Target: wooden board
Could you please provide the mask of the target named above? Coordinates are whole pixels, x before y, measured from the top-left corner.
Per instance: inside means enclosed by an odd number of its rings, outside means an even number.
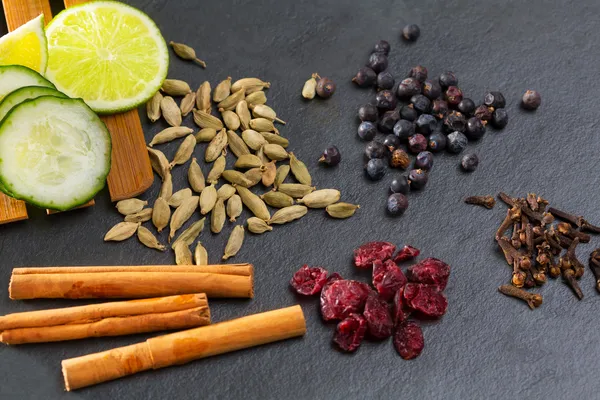
[[[52,16],[48,0],[28,0],[24,1],[6,0],[2,0],[7,26],[9,31],[13,31],[21,25],[43,13],[47,22]],[[14,199],[0,192],[0,224],[8,223],[16,221],[23,220],[28,218],[26,207],[24,202],[19,200]]]
[[[112,155],[111,170],[107,179],[111,200],[116,201],[134,197],[144,192],[152,185],[154,178],[147,150],[143,131],[137,110],[132,110],[128,112],[102,117],[111,134],[112,140]],[[84,0],[63,0],[66,7],[88,2]]]

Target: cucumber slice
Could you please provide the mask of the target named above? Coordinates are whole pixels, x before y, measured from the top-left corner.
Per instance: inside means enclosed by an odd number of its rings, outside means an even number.
[[[56,90],[48,87],[26,86],[11,92],[0,101],[0,122],[12,108],[26,100],[37,98],[43,96],[52,96],[62,98],[67,98],[67,96]]]
[[[81,99],[66,99],[49,96],[44,96],[25,101],[10,110],[0,125],[0,184],[14,197],[40,207],[64,211],[84,204],[103,188],[110,168],[111,148],[110,135],[105,125],[93,111]]]
[[[7,65],[5,66],[0,66],[0,100],[10,93],[19,88],[27,86],[35,86],[48,87],[54,89],[56,89],[54,85],[43,77],[38,73],[26,67],[17,65]]]

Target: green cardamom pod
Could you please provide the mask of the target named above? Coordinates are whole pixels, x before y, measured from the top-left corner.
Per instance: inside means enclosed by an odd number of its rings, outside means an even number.
[[[160,107],[161,102],[163,97],[161,93],[158,90],[154,95],[146,104],[146,108],[148,119],[152,122],[156,122],[162,115]]]
[[[169,96],[164,96],[161,101],[160,107],[162,115],[168,124],[173,127],[180,126],[182,122],[182,118],[180,110],[173,98]]]
[[[227,97],[227,98],[222,101],[218,103],[217,107],[220,112],[222,112],[228,110],[234,110],[237,105],[240,101],[244,100],[245,96],[244,92],[240,91],[233,93]]]
[[[250,154],[250,152],[244,141],[240,138],[238,134],[231,130],[227,131],[228,146],[231,151],[236,157],[240,157],[243,155]]]
[[[178,43],[171,41],[169,44],[173,49],[176,54],[181,58],[185,60],[193,61],[194,62],[203,68],[206,68],[206,63],[202,60],[197,58],[195,50],[191,47],[184,44]]]
[[[310,186],[312,182],[311,176],[306,165],[295,156],[293,152],[289,152],[290,162],[290,168],[292,173],[298,182],[302,184],[308,185]]]
[[[227,111],[223,111],[222,116],[224,123],[228,130],[235,131],[239,128],[241,123],[239,118],[235,112],[226,110]]]
[[[140,223],[128,222],[120,222],[114,226],[106,233],[104,237],[104,241],[122,241],[128,239],[136,233],[137,229],[140,225]]]
[[[168,160],[164,154],[164,153],[158,150],[147,147],[148,152],[152,167],[155,172],[164,180],[166,176],[170,173],[170,168]]]
[[[277,168],[274,184],[275,189],[278,189],[283,183],[287,177],[289,173],[290,169],[290,165],[282,165]],[[298,196],[301,197],[303,196]]]
[[[227,201],[226,210],[229,217],[229,222],[235,222],[237,217],[241,215],[243,209],[243,205],[240,196],[234,193]]]
[[[308,185],[299,184],[291,183],[281,183],[277,188],[277,190],[290,196],[294,198],[301,198],[309,194],[315,190],[315,188]]]
[[[116,207],[119,213],[126,216],[132,214],[134,214],[141,211],[148,202],[140,200],[135,198],[123,200],[117,202]]]
[[[333,189],[322,189],[318,190],[306,195],[299,200],[298,199],[298,203],[303,204],[311,208],[324,208],[339,201],[341,194],[339,190]]]
[[[277,169],[275,160],[270,162],[264,165],[264,170],[262,174],[262,184],[267,188],[271,186],[274,182],[276,177],[276,173]]]
[[[216,129],[212,128],[204,128],[199,131],[199,132],[195,134],[195,136],[197,143],[205,142],[209,142],[215,137],[217,133]]]
[[[261,167],[263,165],[261,159],[255,155],[251,154],[246,154],[239,156],[234,165],[235,168],[245,169]]]
[[[222,258],[224,261],[234,256],[238,253],[242,246],[244,239],[244,227],[241,225],[237,225],[233,230],[229,238],[225,248],[224,254]]]
[[[354,215],[357,209],[361,206],[352,204],[340,202],[338,203],[332,204],[326,207],[326,211],[328,215],[334,218],[342,219],[344,218],[348,218]]]
[[[205,215],[211,211],[215,206],[217,202],[217,191],[214,184],[212,184],[205,188],[201,193],[199,199],[200,211],[202,215]]]
[[[276,144],[267,144],[263,146],[263,149],[264,153],[269,159],[277,161],[283,160],[288,158],[288,154],[286,150],[281,146]]]
[[[242,138],[249,148],[255,151],[259,150],[262,146],[268,143],[266,139],[258,132],[251,129],[247,129],[242,132]]]
[[[205,222],[205,218],[203,218],[195,222],[191,225],[179,235],[177,239],[170,245],[173,250],[177,244],[181,242],[185,243],[188,246],[192,244],[197,238],[203,230]]]
[[[172,168],[177,165],[185,164],[191,157],[195,148],[196,144],[196,139],[193,134],[189,134],[180,145],[175,155],[173,160],[170,164],[171,169]]]
[[[246,91],[249,89],[254,89],[258,88],[258,90],[262,90],[264,88],[268,88],[271,86],[270,82],[265,82],[258,78],[242,78],[233,83],[231,87],[231,92],[236,92],[242,89]]]
[[[145,208],[137,213],[136,213],[125,216],[124,221],[127,222],[144,222],[148,221],[152,218],[153,208]]]
[[[201,128],[211,128],[217,130],[217,131],[223,129],[224,125],[220,119],[204,111],[200,110],[193,110],[194,122]]]
[[[253,193],[248,189],[237,185],[236,189],[244,205],[257,217],[266,221],[270,219],[270,214],[268,209],[266,205],[262,199],[257,195]]]
[[[176,127],[170,127],[163,130],[155,135],[148,145],[149,147],[153,147],[154,145],[159,144],[166,143],[171,141],[188,135],[194,131],[191,128],[178,126]]]
[[[307,214],[308,209],[306,206],[298,205],[293,205],[288,207],[283,208],[274,213],[270,220],[268,221],[270,225],[275,224],[284,224],[300,218]]]
[[[253,105],[264,104],[268,101],[267,100],[265,93],[262,91],[257,91],[250,94],[247,94],[246,97],[245,101],[247,102],[248,106]]]
[[[244,173],[245,177],[252,183],[247,187],[252,187],[261,182],[264,167],[259,167],[251,168]]]
[[[227,79],[220,82],[216,87],[213,93],[213,101],[217,103],[219,103],[224,100],[230,95],[231,91],[231,77],[228,77]]]
[[[260,132],[261,136],[269,143],[273,144],[277,144],[284,148],[288,147],[289,143],[288,139],[285,138],[277,134],[270,132]]]
[[[221,154],[227,145],[228,141],[227,134],[225,129],[221,129],[219,133],[215,137],[209,144],[206,149],[205,154],[205,162],[212,162],[216,160]]]
[[[261,197],[265,202],[267,204],[272,207],[279,208],[283,208],[291,206],[294,204],[294,199],[290,196],[284,193],[275,191],[271,191],[262,195]]]
[[[184,188],[174,193],[168,201],[169,206],[174,207],[174,208],[179,207],[184,200],[192,196],[192,190],[189,188]]]
[[[180,103],[180,110],[183,117],[187,116],[193,109],[195,104],[196,98],[196,94],[193,92],[189,92],[191,93],[186,94]]]
[[[251,119],[251,116],[249,111],[248,104],[245,100],[241,100],[236,106],[236,113],[240,121],[240,125],[242,128],[242,130],[246,130],[250,127],[249,123]]]
[[[229,184],[224,184],[218,189],[217,194],[219,199],[220,198],[224,200],[224,201],[230,199],[236,192],[235,187]]]
[[[188,171],[188,181],[190,185],[192,190],[198,193],[202,192],[205,187],[205,179],[201,169],[198,163],[196,158],[194,157],[191,162]]]
[[[184,96],[192,91],[189,85],[185,81],[174,79],[165,79],[161,87],[161,91],[170,96]]]
[[[215,184],[217,183],[226,167],[226,156],[222,153],[215,161],[207,177],[207,182],[210,184]]]
[[[166,246],[160,243],[151,231],[144,227],[140,225],[137,229],[137,235],[140,242],[149,248],[156,249],[160,251],[166,251]]]
[[[226,212],[224,202],[222,199],[217,199],[213,209],[211,213],[211,232],[216,233],[220,233],[223,228],[226,218]],[[215,195],[216,197],[216,190]]]
[[[199,87],[196,93],[196,108],[206,113],[210,114],[211,110],[211,86],[209,82],[205,80]]]
[[[244,187],[248,187],[252,186],[252,182],[242,173],[238,171],[234,170],[225,170],[222,174],[223,178],[232,184]]]
[[[259,218],[255,217],[250,217],[247,221],[248,230],[253,233],[257,234],[261,234],[268,231],[272,231],[273,227],[268,225],[265,221]]]
[[[208,265],[208,254],[206,249],[202,246],[200,242],[198,242],[195,249],[194,254],[194,259],[195,265]]]
[[[169,242],[174,237],[177,230],[183,226],[189,219],[197,208],[198,206],[199,200],[198,196],[193,196],[184,200],[178,208],[174,212],[171,219],[170,223],[170,227]]]

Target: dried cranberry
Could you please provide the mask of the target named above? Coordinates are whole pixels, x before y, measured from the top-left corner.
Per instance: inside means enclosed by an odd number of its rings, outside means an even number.
[[[289,284],[295,289],[297,293],[304,295],[314,295],[320,292],[327,280],[327,272],[325,269],[318,267],[309,267],[308,265],[304,265],[294,274]]]
[[[421,316],[428,319],[434,319],[442,317],[447,311],[448,302],[445,296],[440,292],[439,292],[435,286],[418,284],[416,291],[416,295],[411,298],[408,303],[409,307],[416,311]]]
[[[405,304],[409,305],[411,300],[417,295],[418,288],[422,284],[408,283],[404,286],[403,297]]]
[[[412,259],[420,255],[420,250],[415,247],[409,245],[405,245],[396,255],[394,259],[395,262],[401,262]]]
[[[395,324],[397,325],[403,322],[408,318],[412,311],[406,304],[404,297],[404,292],[405,288],[400,288],[396,293],[393,300],[393,319]]]
[[[406,321],[399,325],[396,329],[393,341],[395,348],[401,357],[406,360],[413,359],[419,356],[424,347],[424,340],[421,328],[413,321]]]
[[[331,273],[328,277],[325,284],[322,288],[321,291],[321,304],[323,303],[325,295],[325,293],[328,287],[334,282],[339,280],[343,280],[343,278],[340,274],[336,273]]]
[[[321,296],[321,311],[322,315],[325,320],[340,320],[347,317],[352,313],[362,313],[366,299],[371,289],[365,284],[357,281],[349,280],[337,280],[326,287]]]
[[[399,267],[391,260],[386,260],[384,263],[378,260],[373,263],[373,285],[381,296],[381,297],[387,301],[391,301],[396,292],[407,283],[407,280]]]
[[[352,352],[358,349],[364,338],[367,327],[367,323],[364,317],[358,314],[351,314],[346,318],[338,323],[333,341],[343,350],[348,352]]]
[[[383,261],[390,258],[395,251],[396,247],[392,244],[387,242],[368,242],[354,251],[354,261],[356,266],[360,268],[367,268],[371,267],[374,261],[378,260]]]
[[[407,275],[408,280],[412,282],[434,285],[441,291],[444,290],[447,284],[450,271],[450,266],[438,259],[434,258],[428,258],[408,268]]]
[[[374,292],[372,290],[366,301],[363,315],[365,318],[367,323],[369,335],[376,339],[384,339],[392,335],[393,323],[387,302]]]

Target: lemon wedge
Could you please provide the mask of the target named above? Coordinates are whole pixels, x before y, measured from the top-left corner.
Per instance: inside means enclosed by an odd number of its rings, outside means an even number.
[[[38,72],[44,75],[48,61],[48,53],[46,37],[44,30],[44,16],[40,15],[13,31],[1,37],[0,38],[0,65],[20,65],[25,66]]]

